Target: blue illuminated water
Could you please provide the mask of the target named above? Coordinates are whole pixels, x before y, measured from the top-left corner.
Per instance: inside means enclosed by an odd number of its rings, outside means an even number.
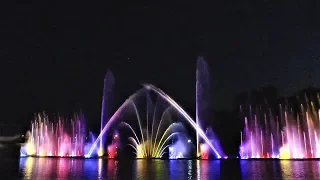
[[[92,159],[78,159],[56,158],[32,158],[9,158],[0,160],[0,172],[3,179],[30,179],[34,180],[38,179],[42,180],[47,179],[122,179],[128,180],[131,179],[138,179],[145,180],[150,179],[154,180],[161,179],[171,179],[175,180],[184,179],[249,179],[261,180],[280,179],[302,179],[311,180],[320,178],[320,161],[248,161],[244,160],[240,161],[236,160],[143,160],[122,160]]]

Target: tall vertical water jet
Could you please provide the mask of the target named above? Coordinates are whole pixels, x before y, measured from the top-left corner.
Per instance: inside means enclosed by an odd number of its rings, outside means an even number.
[[[210,76],[207,63],[206,62],[203,58],[204,57],[198,57],[197,61],[196,76],[196,123],[199,128],[203,128],[208,126],[209,115],[210,99]],[[196,136],[197,157],[201,157],[201,151],[203,151],[205,157],[208,157],[208,151],[206,151],[210,148],[206,148],[204,147],[208,145],[200,145],[200,144],[199,134],[197,130],[196,135]],[[213,135],[213,130],[212,133]]]
[[[107,122],[109,117],[109,113],[108,112],[110,109],[109,105],[111,104],[111,100],[114,84],[114,77],[111,71],[108,71],[105,76],[104,81],[103,94],[101,110],[101,123],[100,132],[102,131]],[[98,154],[99,156],[103,156],[104,154],[104,148],[105,140],[105,135],[103,135],[100,140],[100,145]]]

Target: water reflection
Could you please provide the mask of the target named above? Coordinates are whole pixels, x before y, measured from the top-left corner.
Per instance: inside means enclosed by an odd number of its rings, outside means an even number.
[[[219,178],[220,170],[220,160],[212,160],[214,161],[206,160],[197,160],[197,165],[196,167],[198,171],[197,178],[198,179],[217,179]]]
[[[320,162],[315,160],[309,161],[297,161],[283,160],[285,161],[281,161],[281,171],[283,179],[283,180],[300,179],[305,178],[303,179],[308,179],[312,180],[319,179],[320,175],[319,169],[320,167]]]
[[[192,171],[194,170],[192,160],[188,160],[188,179],[192,179],[193,178],[192,174],[193,176],[193,172]]]
[[[169,165],[169,179],[175,180],[176,179],[188,179],[188,162],[187,164],[185,160],[170,160],[168,161]]]
[[[149,177],[148,178],[147,164],[149,162],[142,159],[138,159],[136,162],[136,179],[142,179],[147,177],[148,179]]]
[[[20,167],[21,165],[25,167],[24,178],[27,179],[31,179],[33,167],[34,160],[31,158],[22,158],[21,160]]]
[[[169,179],[169,173],[166,172],[169,172],[169,167],[168,162],[169,160],[164,161],[162,160],[155,160],[153,163],[153,171],[155,179]]]
[[[113,179],[117,177],[117,161],[113,159],[109,160],[107,160],[107,177],[110,177],[108,178]],[[103,174],[102,173],[104,170],[105,169],[101,168],[102,172],[99,174]],[[104,160],[100,159],[100,162],[103,163],[103,161]],[[103,177],[102,175],[101,177]]]
[[[175,180],[182,179],[199,179],[203,180],[210,179],[254,179],[256,180],[281,179],[285,180],[290,179],[304,179],[311,180],[320,178],[320,161],[270,161],[238,160],[149,160],[127,160],[87,159],[50,158],[49,158],[20,158],[20,170],[22,179],[99,179],[150,179],[154,180],[163,179],[171,179]],[[6,166],[12,166],[11,174],[19,172],[13,167],[19,165],[12,160],[11,164],[7,162]],[[0,173],[5,173],[4,164],[0,163]]]
[[[240,161],[241,171],[242,179],[255,179],[259,180],[266,179],[280,179],[282,178],[278,176],[282,175],[278,173],[273,173],[274,171],[273,167],[274,167],[278,166],[276,164],[280,162],[278,161],[257,161],[251,160],[253,161],[247,160],[249,161],[243,160],[245,161]]]

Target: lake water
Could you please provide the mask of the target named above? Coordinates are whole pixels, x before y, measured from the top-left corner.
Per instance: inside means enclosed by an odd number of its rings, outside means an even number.
[[[259,180],[282,179],[287,180],[300,179],[298,180],[307,179],[305,180],[319,179],[320,175],[320,161],[315,160],[305,161],[294,161],[284,160],[280,161],[236,160],[127,160],[122,160],[92,159],[79,159],[57,158],[8,158],[1,158],[0,167],[1,179],[30,179],[34,180],[65,179],[122,179],[126,180],[133,179],[138,179],[145,180],[150,179],[154,180],[161,179],[185,180],[190,179],[234,179]]]

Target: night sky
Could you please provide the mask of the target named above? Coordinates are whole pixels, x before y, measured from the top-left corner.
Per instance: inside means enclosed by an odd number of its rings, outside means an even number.
[[[36,3],[26,2],[1,6],[0,17],[0,83],[1,123],[29,123],[34,113],[40,111],[59,112],[66,114],[82,109],[91,123],[99,122],[104,73],[109,69],[114,73],[116,85],[115,92],[115,108],[140,87],[140,82],[149,82],[159,87],[172,97],[190,112],[194,113],[195,95],[195,73],[197,56],[203,56],[210,66],[212,85],[212,101],[214,109],[231,109],[233,97],[238,93],[267,85],[273,85],[279,88],[283,95],[289,95],[300,89],[310,86],[320,87],[320,76],[318,72],[320,65],[320,43],[319,2],[315,0],[302,2],[295,0],[286,1],[268,0],[260,0],[232,1],[228,0],[199,4],[195,1],[180,1],[160,4],[117,1],[70,3],[66,1],[62,4],[44,1]]]

